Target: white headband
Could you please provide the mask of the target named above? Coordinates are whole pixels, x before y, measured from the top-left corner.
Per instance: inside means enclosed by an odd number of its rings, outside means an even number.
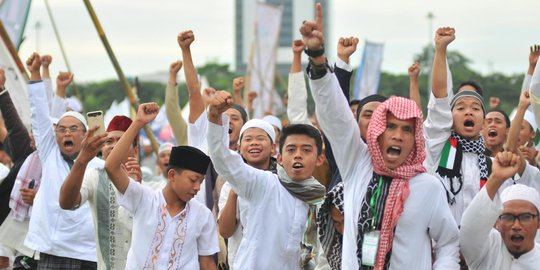
[[[252,128],[259,128],[265,131],[269,136],[273,144],[275,141],[275,132],[273,126],[267,122],[260,119],[252,119],[248,121],[242,126],[240,133],[240,137],[241,139],[243,134],[247,129]]]

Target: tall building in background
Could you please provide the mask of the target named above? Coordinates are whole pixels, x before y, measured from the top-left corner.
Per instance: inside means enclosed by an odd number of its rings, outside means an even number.
[[[315,3],[319,1],[322,5],[324,13],[324,27],[327,40],[332,37],[330,29],[331,15],[331,11],[328,0],[239,0],[235,0],[235,63],[236,71],[244,75],[249,62],[250,52],[254,36],[255,8],[257,2],[263,2],[274,5],[283,5],[283,12],[277,52],[277,72],[282,75],[288,74],[292,58],[292,41],[301,37],[298,30],[303,20],[313,20],[315,17]],[[327,46],[327,50],[331,53],[335,52],[335,46]],[[302,59],[307,61],[307,56]]]

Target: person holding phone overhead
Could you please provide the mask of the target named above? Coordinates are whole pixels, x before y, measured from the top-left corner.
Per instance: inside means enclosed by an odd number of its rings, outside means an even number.
[[[111,183],[107,174],[103,168],[87,169],[87,165],[101,150],[103,159],[107,160],[112,150],[133,121],[125,116],[117,115],[110,122],[106,131],[99,135],[95,135],[102,126],[96,125],[92,126],[82,143],[82,148],[60,191],[60,208],[71,210],[76,210],[88,202],[92,211],[97,249],[97,263],[98,269],[124,269],[131,238],[131,221],[127,212],[118,205],[115,194],[117,190]],[[137,160],[139,140],[137,135],[129,147],[126,160],[122,161],[122,167],[130,177],[139,182],[142,180],[142,174]],[[92,112],[87,115],[89,122],[102,123],[99,112]]]

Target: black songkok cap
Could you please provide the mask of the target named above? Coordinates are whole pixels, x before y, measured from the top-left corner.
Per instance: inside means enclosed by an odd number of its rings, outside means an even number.
[[[357,119],[356,119],[358,122],[359,117],[363,107],[364,106],[369,103],[372,102],[379,102],[381,103],[387,100],[387,97],[377,94],[372,94],[360,100],[357,110]]]
[[[210,158],[208,156],[198,149],[190,146],[176,146],[172,148],[169,161],[169,166],[172,166],[178,168],[190,170],[205,175],[210,162]]]
[[[246,110],[242,107],[237,104],[232,103],[231,108],[236,110],[239,111],[242,117],[243,123],[244,125],[247,121],[247,117],[248,118]]]

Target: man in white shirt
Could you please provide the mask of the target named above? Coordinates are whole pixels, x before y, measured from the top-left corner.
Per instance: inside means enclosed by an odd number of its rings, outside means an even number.
[[[216,227],[213,215],[207,207],[193,199],[199,190],[210,160],[206,155],[196,148],[188,146],[172,147],[167,174],[168,183],[160,192],[134,182],[121,167],[132,142],[142,127],[154,119],[159,111],[159,106],[155,103],[146,103],[139,106],[136,118],[118,142],[105,163],[105,168],[112,182],[118,191],[118,203],[129,211],[133,216],[132,244],[128,253],[126,269],[194,269],[215,270],[217,265],[212,256],[219,251]]]
[[[436,178],[426,173],[426,168],[422,166],[425,156],[422,123],[422,113],[414,101],[400,97],[391,97],[376,108],[368,126],[366,144],[362,141],[359,130],[346,100],[340,92],[339,84],[326,62],[323,45],[324,35],[322,29],[322,7],[317,3],[317,20],[313,22],[304,22],[300,29],[310,60],[308,74],[320,125],[331,144],[344,184],[344,214],[345,218],[341,269],[458,269],[458,230],[445,199],[444,190]],[[432,247],[432,238],[436,244]]]
[[[316,242],[315,207],[324,198],[325,188],[312,176],[314,167],[323,163],[321,134],[313,126],[302,124],[290,125],[282,130],[278,159],[277,175],[267,171],[260,170],[246,164],[238,153],[229,150],[228,133],[228,118],[224,113],[232,103],[231,95],[224,91],[219,91],[215,95],[209,107],[208,120],[210,121],[208,137],[209,153],[217,172],[229,182],[240,198],[248,203],[247,225],[234,262],[234,269],[302,269],[316,254],[311,253]]]
[[[87,169],[88,162],[102,150],[102,157],[106,160],[116,144],[133,121],[129,118],[118,114],[112,119],[107,128],[106,133],[94,135],[98,127],[91,127],[83,143],[82,149],[73,166],[63,184],[60,193],[60,206],[67,210],[76,210],[88,202],[92,210],[97,248],[97,263],[98,269],[124,269],[131,236],[131,220],[124,208],[120,208],[116,200],[116,191],[103,168],[95,169]],[[127,152],[126,159],[123,163],[129,175],[137,181],[141,181],[141,174],[137,159],[138,155],[138,136],[133,141]]]
[[[75,211],[67,211],[60,208],[58,199],[61,186],[81,148],[81,144],[86,132],[86,120],[81,114],[74,112],[66,112],[59,119],[55,128],[50,118],[45,87],[39,72],[40,61],[38,53],[34,53],[26,62],[31,75],[31,80],[28,91],[32,116],[32,128],[42,166],[42,176],[41,185],[34,200],[28,232],[25,241],[25,245],[40,252],[40,259],[38,267],[42,269],[59,269],[65,267],[71,267],[68,269],[96,269],[96,249],[90,207],[86,205]],[[89,168],[103,166],[103,160],[95,158],[88,163]]]
[[[540,196],[534,188],[519,184],[504,188],[503,182],[517,173],[519,165],[519,157],[511,152],[500,152],[493,163],[492,173],[484,188],[475,196],[463,215],[460,233],[460,242],[461,250],[470,269],[475,270],[498,270],[529,270],[538,269],[540,261],[540,249],[535,242],[535,237],[540,226],[539,216],[540,202]]]

